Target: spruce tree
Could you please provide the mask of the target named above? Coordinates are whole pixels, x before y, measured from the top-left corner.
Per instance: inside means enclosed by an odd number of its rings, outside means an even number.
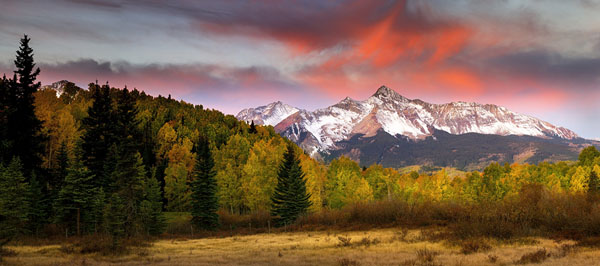
[[[49,199],[52,203],[56,200],[60,191],[62,187],[62,184],[65,179],[67,175],[67,171],[69,166],[69,157],[67,149],[65,142],[62,142],[57,152],[57,163],[56,167],[52,172],[48,181],[48,188],[50,192]]]
[[[30,39],[25,35],[21,40],[19,49],[14,63],[17,69],[15,72],[15,78],[9,85],[11,91],[8,95],[12,97],[9,101],[9,109],[11,109],[7,118],[7,126],[8,130],[7,138],[10,144],[8,156],[13,157],[19,157],[22,163],[24,169],[29,169],[24,174],[29,177],[32,171],[39,169],[41,164],[41,155],[44,150],[43,142],[47,139],[41,132],[42,124],[35,114],[34,97],[34,93],[40,88],[41,84],[35,81],[40,72],[38,67],[36,69],[33,57],[33,51],[29,45]],[[46,184],[44,179],[41,184]]]
[[[258,133],[257,132],[256,126],[255,125],[253,121],[252,119],[249,131],[249,133],[254,134]]]
[[[71,166],[67,169],[67,174],[54,205],[55,218],[57,223],[64,225],[68,235],[79,234],[86,232],[92,232],[94,229],[95,221],[94,212],[96,207],[94,203],[98,195],[99,191],[93,184],[94,176],[92,172],[79,161],[72,161]]]
[[[112,101],[110,97],[110,88],[106,86],[99,87],[98,85],[90,84],[90,90],[92,94],[93,105],[88,109],[88,115],[82,122],[84,131],[81,148],[82,148],[84,165],[88,168],[95,177],[94,184],[98,187],[103,187],[105,191],[110,182],[104,178],[106,178],[104,166],[107,156],[108,150],[114,142],[114,125]]]
[[[1,80],[0,78],[0,163],[7,162],[10,151],[11,144],[8,138],[9,129],[8,118],[11,105],[9,104],[10,94],[9,85],[9,81],[4,74]]]
[[[112,248],[115,252],[121,245],[120,240],[125,234],[125,230],[124,227],[126,222],[125,211],[126,206],[124,202],[117,193],[113,193],[109,199],[104,209],[103,214],[103,223],[105,230],[112,238]]]
[[[191,185],[192,197],[192,223],[198,228],[206,230],[213,230],[217,228],[219,224],[219,218],[217,212],[218,208],[217,191],[217,186],[215,178],[216,172],[214,168],[215,163],[210,150],[208,139],[201,137],[197,146],[197,153],[196,162],[193,174],[194,178]]]
[[[162,198],[161,193],[160,186],[154,174],[146,182],[145,200],[141,204],[141,214],[143,217],[143,224],[144,228],[149,235],[159,235],[163,232],[166,225],[166,221],[164,216],[162,212]]]
[[[278,226],[292,224],[300,215],[305,214],[308,208],[312,204],[309,200],[310,196],[306,190],[306,183],[303,172],[300,165],[300,160],[296,157],[293,144],[289,143],[287,151],[284,155],[284,159],[279,169],[278,176],[278,182],[273,195],[271,198],[272,202],[272,207],[271,214],[277,217],[276,222]]]
[[[596,171],[592,170],[590,171],[590,175],[588,181],[588,192],[587,192],[589,200],[596,201],[600,195],[600,183],[599,176],[598,178]]]
[[[47,224],[47,219],[49,216],[49,208],[51,200],[43,194],[43,189],[41,184],[39,183],[35,174],[33,174],[30,179],[28,186],[27,200],[28,202],[28,211],[27,215],[28,223],[27,222],[28,231],[33,233],[37,236],[45,224]]]
[[[14,158],[7,167],[0,163],[0,248],[19,234],[25,232],[25,227],[27,220],[28,209],[27,192],[27,184],[21,170],[22,169],[20,161],[18,158]]]
[[[130,235],[135,234],[140,228],[140,220],[138,216],[140,209],[140,205],[144,198],[144,192],[146,176],[145,167],[138,149],[138,145],[139,137],[137,128],[138,122],[136,118],[137,112],[135,105],[135,101],[126,88],[118,92],[117,101],[117,107],[115,115],[115,134],[118,147],[118,154],[115,167],[111,177],[114,182],[114,190],[124,203],[125,209],[125,234]]]
[[[115,192],[123,202],[125,207],[123,214],[125,218],[125,232],[129,235],[133,235],[138,232],[140,225],[140,221],[138,215],[140,211],[140,204],[144,199],[144,195],[146,172],[140,154],[135,151],[133,153],[127,152],[121,154],[112,177],[115,181]]]

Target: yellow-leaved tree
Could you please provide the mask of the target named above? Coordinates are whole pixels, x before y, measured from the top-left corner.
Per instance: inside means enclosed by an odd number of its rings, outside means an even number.
[[[189,210],[191,193],[189,187],[190,180],[195,161],[193,153],[191,152],[193,144],[189,139],[185,138],[179,142],[173,145],[167,154],[168,162],[168,166],[165,170],[165,186],[164,190],[167,201],[167,209],[171,211],[185,211]]]
[[[582,166],[577,166],[574,174],[571,176],[570,185],[569,191],[573,193],[585,193],[588,191],[589,179],[590,170],[588,167]]]
[[[278,138],[273,138],[269,140],[262,139],[254,143],[249,153],[248,159],[246,163],[243,167],[243,174],[241,180],[243,192],[244,205],[248,207],[250,211],[265,210],[269,210],[271,203],[271,195],[273,194],[277,181],[278,168],[283,158],[286,147],[285,143]]]
[[[300,165],[302,169],[305,174],[306,186],[307,191],[310,195],[310,200],[312,204],[309,208],[310,211],[317,211],[321,209],[323,205],[325,198],[325,185],[327,178],[327,171],[324,165],[315,160],[309,156],[305,154],[300,154]]]
[[[215,168],[217,172],[216,178],[218,186],[218,195],[220,206],[228,210],[232,213],[241,213],[244,207],[243,202],[244,192],[242,186],[242,178],[244,174],[243,168],[248,159],[250,148],[250,143],[246,138],[237,134],[231,136],[228,140],[226,144],[221,147],[221,149],[214,151],[215,164]]]
[[[327,176],[326,190],[328,206],[332,208],[340,208],[350,203],[360,202],[364,202],[373,200],[373,191],[368,182],[362,177],[361,170],[358,164],[347,157],[341,156],[330,163]]]

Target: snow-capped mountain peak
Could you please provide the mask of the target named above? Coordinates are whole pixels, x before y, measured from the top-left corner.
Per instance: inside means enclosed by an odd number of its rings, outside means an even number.
[[[418,100],[412,100],[404,97],[395,91],[385,86],[381,86],[372,96],[362,102],[347,97],[338,103],[329,107],[310,112],[292,107],[279,102],[274,103],[264,106],[242,110],[238,115],[238,119],[273,125],[278,132],[313,152],[318,150],[323,151],[334,150],[338,148],[338,143],[348,139],[357,134],[372,136],[382,130],[392,136],[420,140],[432,135],[436,129],[457,135],[471,133],[502,135],[524,135],[540,137],[556,137],[564,139],[573,139],[578,137],[575,133],[567,129],[559,127],[533,117],[513,112],[505,108],[491,104],[479,104],[459,101],[445,104],[433,104]]]
[[[274,126],[290,115],[295,113],[300,110],[296,108],[281,102],[282,101],[277,101],[267,105],[254,108],[245,109],[239,112],[236,117],[240,120],[249,122],[254,121],[255,124],[262,125],[269,125]]]

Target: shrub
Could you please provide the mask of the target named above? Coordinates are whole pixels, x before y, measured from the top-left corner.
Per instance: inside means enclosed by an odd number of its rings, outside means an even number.
[[[544,261],[552,255],[549,253],[544,249],[541,249],[534,252],[527,253],[523,255],[520,259],[515,262],[515,264],[525,264],[536,263],[540,263]]]
[[[421,249],[417,250],[417,262],[424,266],[431,266],[436,265],[435,262],[435,257],[439,255],[439,252],[431,250],[424,248],[425,249]]]
[[[498,259],[498,256],[496,255],[491,254],[489,255],[488,256],[488,261],[493,264],[494,263],[496,263]]]
[[[469,240],[463,241],[461,244],[461,253],[466,254],[489,251],[492,248],[485,240],[481,239],[471,239]]]
[[[340,243],[338,243],[338,247],[346,247],[351,246],[351,238],[349,237],[338,236],[338,239]]]
[[[349,259],[347,258],[343,258],[338,261],[338,265],[343,266],[358,266],[361,264],[358,261]]]

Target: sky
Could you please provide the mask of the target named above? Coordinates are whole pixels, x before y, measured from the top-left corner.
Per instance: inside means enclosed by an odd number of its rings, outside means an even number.
[[[19,39],[25,34],[31,37],[36,61],[42,71],[38,79],[44,84],[66,79],[86,88],[88,83],[98,81],[116,87],[137,88],[155,96],[164,95],[234,114],[244,108],[264,105],[277,100],[308,110],[329,106],[348,96],[358,100],[367,99],[380,85],[386,85],[406,97],[436,103],[467,101],[496,104],[571,129],[584,138],[600,138],[600,0],[536,0],[526,1],[434,0],[426,1],[350,0],[310,1],[240,0],[200,1],[122,0],[0,0],[0,73],[11,73]]]

